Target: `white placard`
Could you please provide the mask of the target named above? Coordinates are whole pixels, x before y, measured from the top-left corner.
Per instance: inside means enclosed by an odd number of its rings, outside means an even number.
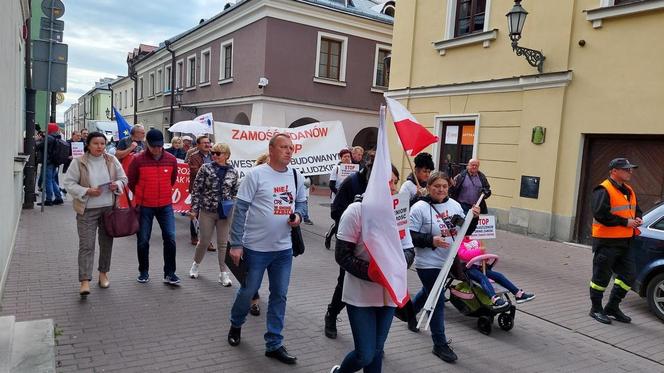
[[[445,140],[445,144],[450,144],[454,145],[458,143],[459,130],[459,126],[447,126],[446,129]]]
[[[77,157],[84,155],[84,143],[82,142],[71,142],[70,145],[71,145],[71,149],[72,157],[76,158]]]
[[[291,166],[296,168],[305,176],[330,174],[334,166],[338,164],[338,151],[348,146],[341,121],[331,121],[314,123],[295,128],[264,127],[240,125],[215,121],[214,132],[216,140],[229,145],[231,152],[229,163],[238,170],[241,178],[252,167],[256,158],[260,155],[268,151],[268,143],[273,136],[278,133],[289,133],[294,144],[295,150],[291,162]]]
[[[488,239],[492,239],[496,238],[496,229],[495,216],[491,215],[480,215],[477,227],[473,233],[469,238],[476,240]]]
[[[405,238],[406,230],[408,229],[409,219],[409,209],[410,205],[409,202],[410,196],[408,192],[392,195],[393,201],[393,205],[396,219],[397,223],[397,227],[401,239]]]
[[[336,183],[337,187],[338,188],[346,177],[347,177],[354,173],[359,171],[359,164],[354,164],[350,163],[352,164],[339,164],[339,172]]]

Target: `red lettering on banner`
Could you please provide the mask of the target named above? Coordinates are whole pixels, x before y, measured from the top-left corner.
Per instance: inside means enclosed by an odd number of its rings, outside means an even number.
[[[231,132],[232,130],[232,137],[230,138],[235,139],[237,140],[238,139],[238,135],[240,131],[236,129],[232,129]]]
[[[292,140],[296,141],[304,139],[325,137],[328,136],[329,128],[320,128],[316,127],[316,128],[295,132],[267,131],[242,130],[234,129],[231,130],[232,133],[231,138],[234,140],[267,141],[277,134],[282,133],[289,135]]]
[[[397,206],[399,202],[399,199],[393,199],[393,208],[394,210]]]

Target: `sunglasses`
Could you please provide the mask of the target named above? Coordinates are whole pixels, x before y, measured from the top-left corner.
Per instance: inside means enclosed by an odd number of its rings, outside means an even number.
[[[214,151],[212,151],[211,154],[218,156],[222,155],[223,153],[224,155],[224,152]]]

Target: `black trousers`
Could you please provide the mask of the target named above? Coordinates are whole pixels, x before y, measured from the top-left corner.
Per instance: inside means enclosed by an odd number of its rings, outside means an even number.
[[[335,317],[343,310],[346,305],[342,300],[343,289],[345,274],[345,270],[340,267],[339,270],[339,275],[337,280],[337,284],[334,291],[331,302],[328,306],[328,311],[330,315]]]
[[[615,273],[616,285],[620,282],[631,288],[635,278],[635,264],[634,259],[630,252],[628,241],[621,240],[620,244],[616,245],[603,242],[594,244],[592,283],[603,288],[608,287],[611,276]],[[602,291],[599,289],[595,288],[595,290]]]

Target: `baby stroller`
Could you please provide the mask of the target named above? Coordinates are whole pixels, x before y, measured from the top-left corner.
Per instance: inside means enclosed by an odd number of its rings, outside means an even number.
[[[494,309],[491,299],[486,294],[478,283],[471,280],[467,273],[468,269],[475,265],[480,265],[483,269],[487,266],[493,267],[498,262],[498,256],[491,254],[483,254],[475,257],[467,263],[462,262],[456,257],[450,271],[450,275],[447,280],[446,286],[450,291],[450,301],[455,308],[465,316],[474,317],[478,317],[477,326],[480,332],[486,335],[491,333],[495,316],[498,315],[498,324],[501,329],[505,331],[509,331],[513,328],[516,308],[510,299],[507,289],[492,281],[496,295],[503,298],[506,302],[506,306],[499,309]]]

